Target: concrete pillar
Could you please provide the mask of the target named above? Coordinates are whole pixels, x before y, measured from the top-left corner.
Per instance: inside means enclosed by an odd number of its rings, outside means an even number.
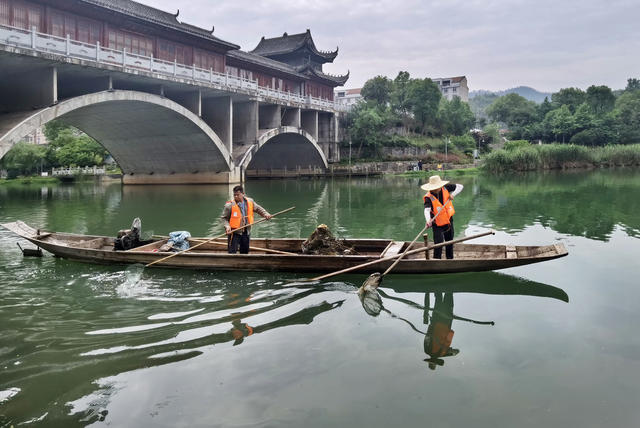
[[[281,126],[281,109],[280,105],[259,105],[259,129],[268,129],[277,128]]]
[[[202,100],[202,118],[214,131],[220,138],[231,154],[233,147],[233,105],[231,97],[218,97],[216,98],[208,98]]]
[[[58,75],[56,67],[46,67],[26,72],[3,77],[0,82],[0,111],[11,112],[29,110],[49,106],[58,103]]]
[[[232,121],[233,125],[232,132],[232,137],[233,143],[252,144],[256,142],[258,138],[259,121],[258,118],[258,101],[250,101],[248,102],[243,102],[233,103],[233,110]]]
[[[301,118],[301,127],[313,137],[317,142],[318,138],[318,111],[312,110],[302,111]]]
[[[291,126],[297,128],[301,128],[301,109],[299,108],[282,106],[282,126]]]
[[[197,90],[198,91],[173,92],[169,94],[166,94],[166,97],[172,100],[186,108],[196,115],[200,116],[202,115],[201,98],[201,91]]]
[[[318,137],[317,141],[326,142],[331,141],[330,134],[331,134],[330,130],[331,126],[331,113],[318,113]]]

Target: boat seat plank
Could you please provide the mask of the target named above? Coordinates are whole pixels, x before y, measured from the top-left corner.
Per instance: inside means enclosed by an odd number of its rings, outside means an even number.
[[[511,245],[508,245],[504,248],[506,248],[506,258],[509,259],[515,259],[518,257],[516,247]]]
[[[380,257],[382,258],[394,256],[400,253],[401,250],[405,243],[402,241],[394,241],[381,253]]]

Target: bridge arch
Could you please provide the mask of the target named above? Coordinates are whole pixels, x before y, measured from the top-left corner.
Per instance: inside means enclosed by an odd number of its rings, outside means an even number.
[[[239,160],[236,166],[245,170],[251,169],[268,169],[275,166],[279,169],[286,168],[293,171],[296,167],[308,168],[308,166],[328,168],[328,161],[323,151],[311,134],[300,128],[288,126],[283,126],[271,129],[263,133],[255,144],[251,146]]]
[[[68,99],[34,112],[6,115],[0,119],[0,159],[16,143],[28,134],[51,120],[58,119],[83,131],[100,143],[115,158],[125,175],[152,175],[168,177],[175,174],[183,177],[176,182],[189,182],[189,176],[201,176],[193,182],[210,181],[206,178],[222,172],[228,173],[233,170],[232,156],[217,134],[199,117],[191,111],[171,100],[157,95],[134,91],[115,90],[99,92]]]

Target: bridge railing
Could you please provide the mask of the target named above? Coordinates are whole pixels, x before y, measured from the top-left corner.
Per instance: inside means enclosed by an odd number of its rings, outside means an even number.
[[[31,31],[5,25],[0,25],[0,44],[15,46],[41,52],[49,52],[63,55],[67,57],[87,60],[119,66],[125,69],[140,69],[163,75],[183,78],[198,82],[213,84],[225,88],[239,90],[285,102],[294,102],[320,107],[342,110],[340,106],[332,101],[298,94],[260,86],[257,80],[248,79],[196,67],[158,59],[151,56],[140,55],[118,50],[102,47],[99,42],[92,44],[85,43],[70,39],[70,37],[63,38],[35,31],[35,26]]]

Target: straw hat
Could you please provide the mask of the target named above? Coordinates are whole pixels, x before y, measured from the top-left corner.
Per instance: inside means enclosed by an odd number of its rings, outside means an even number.
[[[425,184],[421,186],[421,189],[428,191],[438,189],[449,183],[449,181],[443,180],[441,179],[439,175],[435,175],[430,177],[429,176],[429,181]]]

